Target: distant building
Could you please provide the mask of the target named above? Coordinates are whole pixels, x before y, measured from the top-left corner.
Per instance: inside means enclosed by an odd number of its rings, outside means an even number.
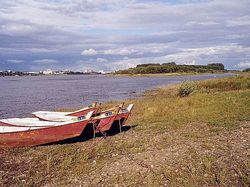
[[[50,69],[48,69],[42,72],[44,73],[42,74],[47,75],[52,75],[53,73],[54,72]]]
[[[66,73],[63,71],[55,71],[54,74],[57,75],[62,75]]]
[[[94,71],[89,69],[85,70],[84,71],[85,74],[90,74],[94,73]]]
[[[24,72],[25,75],[39,75],[39,72]]]
[[[107,73],[103,70],[99,70],[101,71],[99,71],[97,72],[101,74],[105,74]]]

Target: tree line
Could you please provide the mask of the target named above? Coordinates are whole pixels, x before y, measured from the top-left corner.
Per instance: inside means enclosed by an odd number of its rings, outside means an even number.
[[[213,63],[206,65],[178,65],[174,62],[169,62],[171,63],[155,64],[152,63],[148,64],[140,64],[135,67],[136,68],[130,68],[125,70],[121,70],[114,72],[117,74],[153,74],[168,73],[191,72],[204,73],[209,72],[209,73],[221,71],[226,71],[223,64],[221,63]]]

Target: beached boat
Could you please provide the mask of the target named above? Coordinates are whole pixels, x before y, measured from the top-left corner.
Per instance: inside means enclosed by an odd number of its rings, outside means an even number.
[[[121,104],[117,106],[103,111],[97,112],[97,110],[96,110],[91,119],[90,122],[91,123],[95,124],[95,131],[98,132],[102,132],[107,131],[111,128],[114,123],[114,121],[118,121],[120,127],[123,126],[128,118],[131,111],[134,105],[130,104],[127,108],[123,108],[124,103]],[[49,121],[62,121],[66,120],[71,116],[66,116],[64,112],[53,112],[47,111],[46,113],[44,112],[37,112],[31,113],[40,119],[46,120]]]
[[[101,104],[98,105],[97,102],[94,102],[94,103],[90,105],[79,110],[77,110],[73,112],[63,112],[45,111],[40,111],[34,112],[31,114],[35,117],[41,119],[39,120],[50,121],[56,121],[60,122],[67,121],[71,116],[75,116],[78,117],[86,115],[88,112],[93,111],[93,115],[94,114],[99,110]]]
[[[129,116],[132,110],[134,105],[132,104],[128,105],[128,107],[126,108],[122,108],[123,104],[122,104],[118,107],[120,108],[116,113],[116,115],[112,118],[113,122],[111,123],[100,123],[97,125],[96,126],[96,132],[102,132],[110,130],[113,126],[118,124],[121,132],[121,127],[125,125],[125,123]],[[116,110],[113,108],[101,112],[101,116],[105,114],[105,115],[113,110]]]
[[[129,104],[127,108],[122,108],[118,114],[115,119],[116,122],[117,120],[120,128],[120,133],[121,131],[121,127],[125,125],[125,123],[129,117],[129,114],[130,116],[132,110],[134,106],[134,104]]]
[[[41,121],[35,118],[16,118],[6,119],[0,120],[0,148],[7,147],[15,147],[32,146],[45,144],[59,141],[75,137],[80,136],[83,131],[87,125],[92,123],[89,123],[91,117],[94,111],[90,111],[86,116],[78,117],[71,118],[70,120],[63,122],[59,122]]]

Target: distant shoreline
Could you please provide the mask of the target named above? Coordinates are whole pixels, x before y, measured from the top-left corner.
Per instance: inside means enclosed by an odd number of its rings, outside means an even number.
[[[74,76],[102,76],[119,77],[163,77],[180,76],[188,76],[199,75],[216,74],[224,74],[231,73],[235,74],[242,73],[239,71],[228,71],[226,72],[208,72],[202,73],[194,72],[190,72],[184,73],[186,72],[180,73],[167,73],[143,74],[120,74],[114,73],[96,74],[57,74],[45,75],[41,74],[35,75],[8,75],[0,76],[0,78],[7,77],[44,77],[69,76],[73,75]]]
[[[211,72],[199,73],[195,72],[181,73],[166,73],[150,74],[114,74],[116,73],[112,74],[108,74],[109,76],[120,77],[155,77],[168,76],[166,77],[171,76],[189,76],[198,75],[215,74],[221,74],[234,73],[232,74],[242,73],[238,71],[228,71],[226,72]]]
[[[8,75],[0,76],[1,77],[39,77],[37,76],[42,77],[40,76],[44,77],[59,76],[65,76],[74,75],[78,76],[76,75],[89,76],[95,75],[100,76],[107,75],[109,74],[55,74],[47,75],[39,74],[37,75]]]
[[[199,73],[195,72],[189,73],[168,73],[150,74],[117,74],[113,73],[99,74],[64,74],[42,75],[12,75],[0,76],[0,78],[7,77],[49,77],[66,76],[102,76],[119,77],[163,77],[180,76],[188,76],[199,75],[216,74],[222,74],[233,73],[235,74],[240,73],[242,72],[229,71],[227,72],[215,72]]]

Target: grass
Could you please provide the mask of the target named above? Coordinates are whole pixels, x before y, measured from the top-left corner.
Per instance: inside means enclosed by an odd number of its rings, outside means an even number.
[[[0,186],[42,186],[46,185],[53,186],[151,186],[250,186],[250,159],[249,155],[250,119],[250,73],[245,73],[235,77],[195,82],[194,90],[187,97],[179,97],[178,92],[181,85],[160,88],[159,90],[147,92],[138,99],[127,100],[126,103],[135,103],[135,108],[127,124],[136,125],[129,130],[113,136],[101,137],[87,141],[70,144],[41,146],[30,148],[8,149],[0,150]],[[106,103],[104,107],[108,107],[119,103],[119,100]]]

